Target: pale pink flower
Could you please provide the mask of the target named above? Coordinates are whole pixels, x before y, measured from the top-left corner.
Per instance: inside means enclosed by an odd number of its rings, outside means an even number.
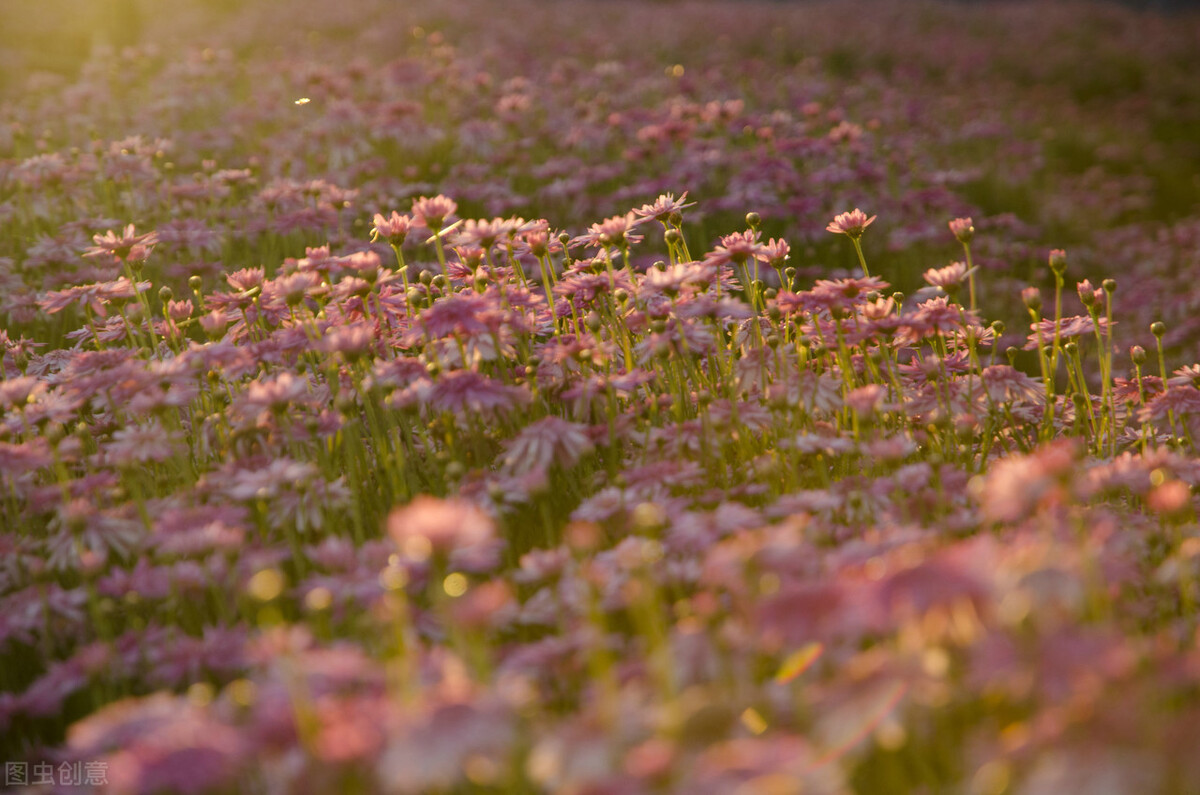
[[[387,240],[392,246],[401,246],[405,241],[413,222],[412,218],[407,215],[401,215],[394,211],[386,217],[379,213],[375,214],[373,220],[372,239],[376,240],[381,238]]]
[[[632,210],[633,214],[641,218],[653,219],[665,223],[673,213],[679,212],[688,207],[694,206],[695,202],[685,202],[689,192],[685,191],[676,199],[671,192],[660,195],[653,204],[645,204],[641,208]]]
[[[487,544],[496,534],[491,518],[477,506],[462,499],[441,499],[421,494],[407,505],[393,510],[387,520],[387,532],[405,554],[419,557],[431,554],[448,554],[454,551]]]
[[[923,275],[924,280],[929,284],[940,289],[949,294],[956,293],[958,288],[971,273],[963,262],[954,262],[942,268],[930,268]]]
[[[826,231],[846,235],[852,239],[856,240],[862,237],[867,227],[875,220],[877,216],[868,216],[857,208],[852,211],[842,213],[837,215],[831,223],[826,227]]]
[[[129,224],[124,229],[121,235],[117,235],[110,229],[103,235],[95,235],[93,239],[96,245],[87,249],[82,256],[89,257],[111,257],[119,260],[134,261],[145,259],[153,245],[158,242],[157,234],[153,232],[137,235],[133,224]]]
[[[970,217],[952,219],[948,224],[950,230],[959,242],[964,243],[969,243],[973,238],[975,231],[972,220]]]
[[[422,196],[414,201],[411,211],[412,221],[415,225],[422,226],[436,233],[442,229],[447,219],[454,214],[457,209],[456,202],[445,196],[440,194],[433,197]]]

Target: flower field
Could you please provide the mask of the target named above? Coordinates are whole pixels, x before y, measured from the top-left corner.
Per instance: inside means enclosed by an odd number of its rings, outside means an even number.
[[[87,21],[74,56],[49,56],[37,31],[0,38],[0,745],[6,789],[29,792],[754,794],[819,793],[1098,795],[1200,793],[1200,457],[1200,14],[1159,15],[1097,3],[592,2],[160,0]]]

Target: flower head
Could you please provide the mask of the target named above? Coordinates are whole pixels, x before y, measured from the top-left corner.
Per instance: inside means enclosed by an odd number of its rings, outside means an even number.
[[[447,554],[458,549],[487,543],[494,535],[494,527],[490,518],[479,507],[460,499],[445,500],[421,494],[406,506],[394,510],[387,519],[387,532],[407,556],[417,558],[427,557],[431,553]]]
[[[385,239],[391,245],[400,247],[404,243],[414,219],[407,215],[401,215],[393,210],[388,217],[378,213],[374,215],[373,239]]]
[[[121,235],[117,235],[110,229],[103,235],[94,235],[93,240],[96,245],[86,250],[82,256],[89,257],[101,257],[110,256],[115,259],[129,261],[142,261],[148,256],[149,251],[158,240],[157,235],[153,232],[137,235],[133,224],[129,224],[124,229]]]
[[[860,239],[864,233],[865,229],[875,220],[877,216],[868,217],[864,212],[857,208],[852,211],[839,214],[834,219],[826,228],[829,232],[846,235],[854,240]]]
[[[456,202],[445,196],[440,194],[433,197],[420,197],[414,201],[411,211],[412,219],[414,224],[425,227],[434,232],[440,231],[445,224],[447,218],[455,213],[457,206]]]
[[[654,203],[644,205],[639,209],[633,209],[633,214],[642,218],[650,218],[662,222],[666,222],[672,214],[679,212],[688,207],[694,206],[695,202],[685,203],[687,193],[686,191],[676,199],[672,193],[665,193],[659,196]]]
[[[973,238],[975,231],[972,220],[969,216],[965,218],[957,218],[950,221],[948,225],[950,230],[954,235],[958,241],[965,244],[970,242]]]

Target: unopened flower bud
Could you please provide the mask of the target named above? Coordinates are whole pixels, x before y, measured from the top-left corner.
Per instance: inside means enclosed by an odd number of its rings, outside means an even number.
[[[1022,300],[1026,307],[1032,311],[1036,312],[1040,310],[1042,306],[1042,299],[1040,291],[1035,287],[1028,287],[1021,291]]]
[[[1048,260],[1051,270],[1057,274],[1062,274],[1066,268],[1066,254],[1065,250],[1059,249],[1055,249],[1050,252]]]
[[[1161,339],[1164,335],[1166,331],[1165,323],[1157,321],[1151,324],[1150,329],[1153,335],[1157,338]]]
[[[1140,365],[1146,362],[1147,356],[1145,349],[1141,346],[1134,345],[1130,349],[1130,358],[1135,364]]]

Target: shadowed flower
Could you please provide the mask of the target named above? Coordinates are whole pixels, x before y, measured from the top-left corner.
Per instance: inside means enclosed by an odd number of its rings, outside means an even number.
[[[460,370],[440,375],[434,382],[416,386],[416,397],[419,402],[438,412],[445,411],[461,415],[472,414],[492,414],[509,411],[530,401],[530,393],[521,387],[510,386],[469,370]]]
[[[585,426],[556,417],[549,416],[530,424],[507,445],[507,451],[503,460],[506,467],[517,474],[548,470],[553,464],[568,470],[585,455],[592,451],[593,446],[587,435]]]
[[[983,369],[981,376],[981,380],[988,395],[992,400],[997,402],[1022,401],[1033,403],[1041,403],[1044,395],[1044,385],[1034,378],[1007,365],[993,365]]]

